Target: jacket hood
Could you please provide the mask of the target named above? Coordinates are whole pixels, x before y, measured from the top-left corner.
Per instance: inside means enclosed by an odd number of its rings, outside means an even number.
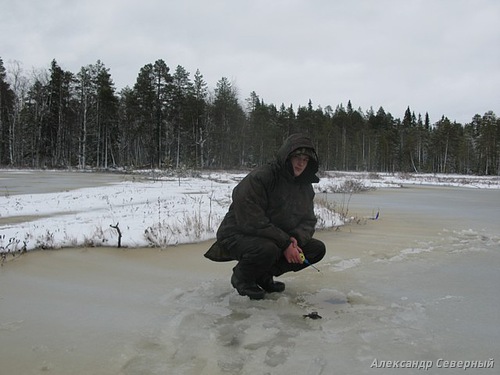
[[[316,175],[319,168],[319,161],[313,144],[311,140],[308,136],[298,133],[289,136],[284,142],[278,151],[277,156],[277,161],[281,168],[283,168],[293,175],[290,168],[290,163],[289,159],[291,154],[298,149],[305,148],[310,150],[313,157],[311,157],[305,170],[296,180],[307,182],[319,182],[319,179]]]

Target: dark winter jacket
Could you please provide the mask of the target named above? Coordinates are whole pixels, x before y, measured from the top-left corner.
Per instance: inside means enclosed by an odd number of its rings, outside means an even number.
[[[301,247],[313,237],[317,220],[314,213],[314,191],[312,185],[320,180],[316,175],[318,168],[318,159],[311,140],[306,136],[299,134],[294,134],[287,139],[278,151],[276,160],[270,164],[259,167],[248,174],[235,188],[232,195],[232,203],[217,232],[217,239],[220,244],[226,239],[239,234],[265,238],[273,240],[279,248],[286,249],[290,243],[290,236],[295,237]],[[300,148],[308,148],[312,155],[304,172],[298,177],[294,176],[289,157],[291,153]]]

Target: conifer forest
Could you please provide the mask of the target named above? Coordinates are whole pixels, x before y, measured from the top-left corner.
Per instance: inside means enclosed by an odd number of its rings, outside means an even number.
[[[192,75],[181,66],[172,69],[161,59],[140,68],[135,82],[117,92],[108,68],[100,61],[83,67],[77,72],[64,71],[54,59],[49,69],[34,71],[27,74],[15,65],[7,70],[0,57],[0,167],[28,168],[127,169],[147,168],[170,169],[233,169],[250,168],[270,161],[285,138],[291,133],[302,132],[310,136],[317,148],[321,169],[325,170],[496,175],[500,174],[500,120],[492,111],[482,114],[472,114],[470,123],[460,124],[444,116],[431,123],[428,114],[415,114],[409,106],[403,114],[394,115],[382,109],[355,109],[355,103],[334,103],[323,108],[314,105],[311,101],[295,108],[281,104],[265,103],[254,91],[241,103],[237,90],[227,78],[223,77],[210,89],[199,70]]]

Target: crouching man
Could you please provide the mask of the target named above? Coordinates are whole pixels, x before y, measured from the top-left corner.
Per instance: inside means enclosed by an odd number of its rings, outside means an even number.
[[[314,238],[316,219],[314,212],[314,192],[312,184],[320,181],[316,174],[318,170],[318,158],[311,140],[306,135],[294,134],[287,138],[278,151],[276,159],[269,164],[257,168],[248,174],[234,189],[232,195],[232,202],[217,232],[217,240],[204,256],[215,261],[237,260],[237,264],[233,269],[231,284],[240,294],[256,300],[264,298],[265,293],[283,292],[286,284],[273,279],[287,272],[300,270],[319,261],[324,257],[326,250],[324,243]],[[309,264],[303,263],[306,258]]]

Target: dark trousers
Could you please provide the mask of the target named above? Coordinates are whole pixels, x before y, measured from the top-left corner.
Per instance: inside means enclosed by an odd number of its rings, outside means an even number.
[[[235,271],[247,282],[253,282],[257,280],[271,276],[279,276],[289,271],[297,272],[309,266],[305,264],[300,264],[288,263],[283,254],[283,249],[281,249],[271,240],[259,237],[245,236],[241,235],[228,241],[224,244],[229,251],[232,257],[238,261]],[[301,247],[306,258],[310,264],[318,263],[324,256],[326,252],[325,244],[321,241],[313,238],[305,245]]]

